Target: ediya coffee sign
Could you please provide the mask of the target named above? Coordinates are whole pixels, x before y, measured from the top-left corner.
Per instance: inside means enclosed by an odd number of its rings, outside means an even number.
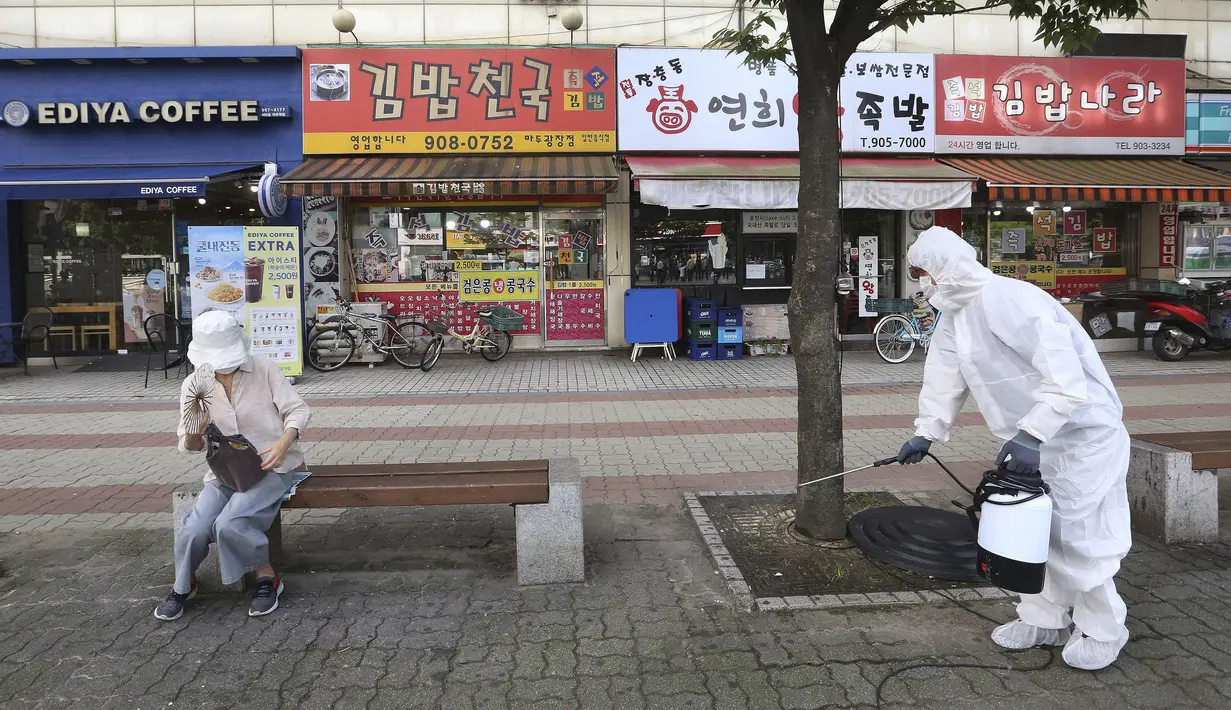
[[[21,127],[28,124],[50,125],[159,123],[254,123],[262,120],[291,118],[291,109],[286,106],[262,106],[258,100],[175,100],[157,101],[151,100],[130,104],[120,101],[104,101],[42,102],[31,105],[16,100],[7,102],[0,113],[5,123],[13,127]]]
[[[1178,59],[999,57],[935,55],[936,101],[942,104],[936,127],[936,153],[1134,155],[1183,155],[1185,148],[1185,61]]]

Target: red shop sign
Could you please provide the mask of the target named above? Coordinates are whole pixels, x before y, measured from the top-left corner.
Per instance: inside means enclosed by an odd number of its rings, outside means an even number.
[[[1185,62],[1179,59],[997,57],[936,55],[936,101],[942,104],[937,129],[936,153],[1135,155],[1183,155],[1185,150]]]
[[[615,151],[615,49],[601,49],[492,47],[447,49],[354,48],[304,50],[304,148],[306,154],[456,154],[601,153]]]
[[[1178,267],[1178,247],[1180,228],[1179,220],[1178,203],[1160,203],[1159,208],[1160,240],[1159,264],[1161,268]]]

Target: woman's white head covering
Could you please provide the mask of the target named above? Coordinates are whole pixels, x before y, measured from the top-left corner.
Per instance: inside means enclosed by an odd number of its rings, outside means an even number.
[[[242,325],[230,314],[224,311],[211,311],[200,315],[193,321],[192,338],[188,348],[188,358],[193,365],[199,368],[208,365],[215,371],[231,369],[244,363],[249,358],[249,339]]]

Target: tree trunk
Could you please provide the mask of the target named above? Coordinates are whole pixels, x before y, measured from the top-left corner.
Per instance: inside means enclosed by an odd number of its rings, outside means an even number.
[[[840,145],[837,92],[842,69],[830,37],[826,34],[823,4],[817,0],[787,0],[786,12],[798,74],[800,175],[798,205],[798,234],[788,314],[798,382],[798,479],[800,484],[842,471],[843,461],[842,401],[836,316],[836,279],[841,243],[839,192]],[[799,488],[796,516],[796,527],[804,534],[827,540],[841,539],[846,533],[843,478]]]

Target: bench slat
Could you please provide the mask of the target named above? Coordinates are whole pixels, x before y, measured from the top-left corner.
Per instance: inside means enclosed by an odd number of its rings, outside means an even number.
[[[463,475],[447,474],[405,476],[401,474],[321,476],[314,474],[300,483],[291,499],[283,504],[285,508],[333,508],[395,506],[401,507],[447,505],[516,504],[545,503],[549,501],[549,484],[546,472],[519,472],[515,473],[475,473]]]
[[[1209,470],[1231,468],[1231,430],[1221,432],[1190,432],[1135,435],[1135,439],[1191,453],[1193,457],[1193,468],[1197,470]]]
[[[409,476],[446,474],[463,475],[494,473],[547,472],[549,463],[545,460],[524,460],[503,462],[461,462],[378,464],[318,465],[309,465],[308,468],[312,473],[308,480],[321,476],[339,476],[381,474],[395,474]]]

